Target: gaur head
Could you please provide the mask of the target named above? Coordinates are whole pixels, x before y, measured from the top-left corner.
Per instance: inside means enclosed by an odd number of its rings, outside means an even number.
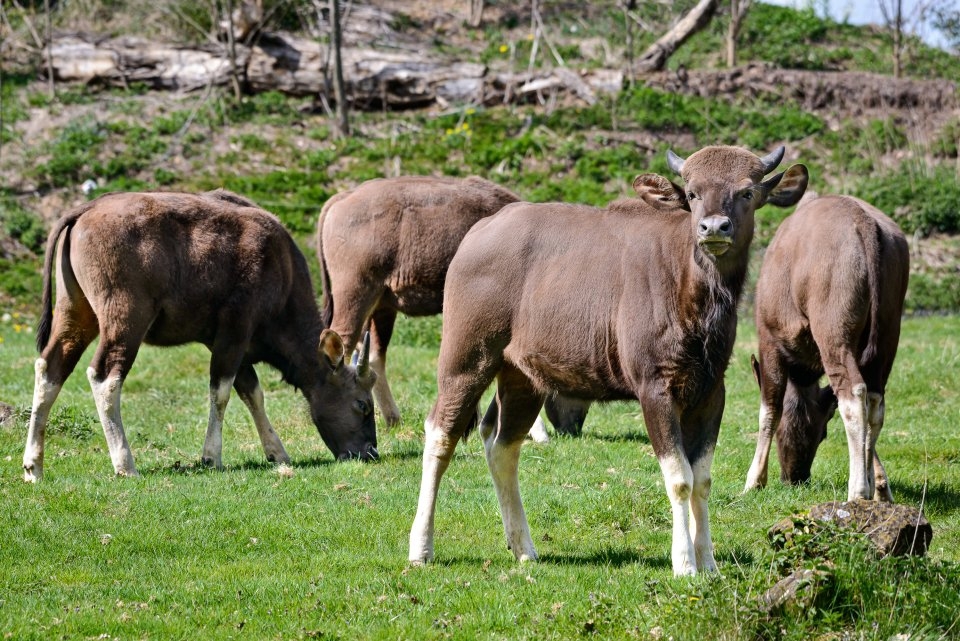
[[[816,381],[803,385],[788,379],[784,394],[782,413],[775,434],[782,482],[796,485],[808,482],[811,476],[811,469],[819,445],[827,437],[827,425],[835,413],[838,405],[836,397],[830,385],[820,387]],[[756,382],[761,385],[760,367],[756,357],[750,356]]]
[[[787,207],[796,204],[803,195],[809,179],[805,166],[798,164],[765,180],[765,176],[777,168],[784,154],[783,146],[761,158],[744,149],[727,146],[708,146],[683,159],[672,151],[667,152],[668,167],[683,178],[683,188],[656,174],[645,174],[635,179],[634,186],[641,198],[660,209],[680,207],[692,213],[691,219],[699,248],[713,261],[729,254],[737,257],[749,246],[753,235],[755,210],[765,204]]]
[[[346,362],[344,344],[338,333],[324,329],[320,337],[319,354],[323,380],[307,392],[312,419],[325,443],[338,460],[358,459],[363,460],[376,460],[378,456],[372,389],[377,376],[369,367],[369,333],[365,336],[361,352],[355,364]]]

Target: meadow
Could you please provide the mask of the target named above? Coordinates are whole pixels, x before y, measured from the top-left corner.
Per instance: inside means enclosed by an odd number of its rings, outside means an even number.
[[[960,317],[907,318],[888,392],[887,423],[879,443],[897,501],[922,508],[935,531],[925,558],[877,559],[864,545],[842,538],[825,541],[836,578],[814,604],[785,614],[766,614],[759,597],[795,565],[821,566],[823,561],[771,550],[765,532],[775,521],[815,503],[846,498],[847,455],[842,425],[835,417],[815,463],[811,484],[794,488],[780,484],[775,461],[768,489],[743,495],[741,491],[755,442],[758,395],[748,364],[756,336],[745,315],[727,377],[728,397],[713,473],[711,520],[720,574],[686,579],[673,578],[670,563],[670,513],[659,470],[635,402],[593,407],[581,439],[555,437],[547,444],[526,443],[520,463],[521,488],[540,562],[519,566],[505,546],[499,512],[478,437],[463,442],[440,488],[435,562],[422,568],[407,565],[407,541],[420,481],[422,422],[434,398],[438,319],[401,319],[388,366],[404,423],[396,430],[379,429],[381,460],[375,464],[334,463],[309,420],[305,401],[266,367],[260,367],[269,413],[294,462],[291,467],[266,464],[251,419],[235,396],[228,407],[224,433],[224,471],[207,470],[198,464],[207,413],[207,352],[200,346],[143,349],[123,391],[124,418],[141,477],[115,479],[85,375],[75,371],[54,408],[47,439],[45,479],[39,485],[24,484],[20,467],[33,384],[34,336],[14,317],[0,325],[0,399],[17,409],[0,430],[0,632],[8,639],[232,639],[642,638],[915,639],[951,638],[960,634],[960,447]]]
[[[957,274],[960,192],[957,170],[960,119],[952,112],[913,108],[847,112],[831,103],[812,109],[777,92],[735,96],[670,93],[638,83],[588,105],[562,100],[546,105],[462,105],[418,111],[353,113],[354,135],[338,140],[317,100],[267,92],[232,99],[228,90],[166,95],[135,81],[122,88],[40,83],[40,57],[15,65],[4,59],[0,108],[0,400],[16,410],[0,427],[0,636],[4,639],[658,639],[921,640],[960,637],[960,315],[960,285]],[[440,319],[399,319],[387,367],[404,422],[392,431],[380,425],[380,462],[336,464],[313,427],[303,398],[268,367],[259,367],[269,414],[294,463],[278,467],[265,462],[252,420],[234,394],[226,413],[222,472],[199,465],[208,409],[208,356],[204,347],[143,348],[122,392],[125,426],[141,477],[115,478],[85,374],[93,345],[59,396],[48,430],[44,481],[24,484],[21,463],[33,389],[34,335],[44,240],[51,221],[70,205],[109,191],[233,189],[277,214],[317,269],[311,239],[320,207],[333,194],[368,179],[398,174],[483,175],[533,201],[555,200],[599,205],[628,194],[637,172],[666,173],[666,149],[686,155],[707,144],[739,144],[760,153],[785,143],[789,161],[807,163],[816,191],[858,194],[891,214],[911,238],[912,272],[900,349],[888,390],[886,426],[879,443],[896,501],[921,508],[935,531],[927,557],[878,559],[863,543],[835,532],[808,535],[810,546],[774,552],[765,533],[774,523],[815,503],[846,499],[847,451],[841,422],[834,417],[807,486],[783,486],[774,457],[766,490],[741,493],[756,441],[758,396],[748,359],[756,344],[747,286],[735,353],[726,374],[727,402],[712,474],[711,521],[719,574],[675,579],[670,563],[671,515],[662,480],[636,402],[592,407],[582,436],[524,445],[519,480],[540,562],[519,566],[505,545],[499,510],[478,436],[462,442],[439,490],[435,563],[412,568],[405,559],[420,481],[424,420],[435,397]],[[890,32],[820,20],[811,5],[801,10],[755,3],[741,34],[741,61],[809,71],[890,74]],[[159,38],[206,37],[215,24],[204,4],[177,0],[54,3],[54,28],[94,28]],[[621,3],[542,3],[546,22],[571,66],[600,66],[579,44],[599,37],[615,50],[625,44]],[[531,45],[526,23],[507,20],[453,36],[434,32],[431,47],[504,69],[506,48],[525,66]],[[833,578],[814,601],[783,612],[765,612],[760,596],[797,567],[828,569]],[[716,20],[670,60],[670,69],[710,69],[717,65],[727,21]],[[913,45],[906,73],[923,80],[960,78],[960,59],[952,53]],[[756,216],[755,264],[786,212],[765,207]],[[33,43],[20,14],[40,11],[36,2],[6,9],[22,43]],[[401,13],[395,29],[420,36],[432,31]],[[296,29],[302,16],[279,12],[271,28]],[[308,3],[268,0],[267,5],[290,8]],[[85,196],[79,186],[93,177],[98,187]],[[663,15],[664,3],[639,3]],[[656,36],[644,31],[637,48]],[[553,64],[543,51],[536,64]]]

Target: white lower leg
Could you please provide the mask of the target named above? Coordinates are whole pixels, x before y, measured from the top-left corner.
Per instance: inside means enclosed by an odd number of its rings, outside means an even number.
[[[265,412],[264,397],[262,389],[259,385],[248,395],[241,395],[242,400],[248,409],[254,421],[267,461],[274,463],[290,463],[290,458],[267,416]]]
[[[690,466],[685,457],[678,452],[659,460],[664,479],[667,494],[671,504],[673,522],[671,555],[674,574],[678,576],[695,574],[697,570],[696,555],[690,530],[689,515],[689,507],[693,486],[693,474]]]
[[[484,440],[487,461],[492,477],[500,507],[508,547],[512,550],[517,560],[522,562],[536,560],[537,556],[530,533],[519,490],[518,472],[520,452],[522,441],[505,444],[492,435]]]
[[[534,442],[541,443],[547,443],[550,439],[543,419],[538,415],[533,425],[530,430],[528,435]]]
[[[372,392],[377,406],[381,413],[388,427],[393,427],[400,423],[401,418],[401,414],[390,389],[387,379],[385,369],[385,360],[381,358],[379,354],[371,354],[370,363],[370,367],[376,374],[376,378]]]
[[[205,465],[214,467],[222,470],[222,428],[224,415],[233,383],[233,378],[221,380],[217,387],[210,387],[210,409],[208,421],[208,425],[203,448],[201,462]]]
[[[701,457],[692,467],[694,482],[693,489],[690,500],[693,536],[693,542],[697,567],[698,571],[715,571],[717,567],[714,555],[709,520],[708,498],[711,490],[712,482],[710,471],[712,463],[713,450]]]
[[[768,478],[768,460],[775,428],[773,424],[773,414],[765,403],[761,403],[759,414],[759,435],[754,457],[748,472],[744,490],[760,489],[766,486]]]
[[[870,433],[874,484],[874,500],[878,501],[893,502],[893,496],[885,469],[877,453],[876,445],[883,426],[885,415],[885,403],[883,395],[871,392],[868,396],[868,417]]]
[[[431,561],[434,556],[434,519],[439,482],[448,465],[456,445],[455,441],[435,427],[429,419],[425,422],[425,441],[423,459],[423,468],[416,515],[410,532],[408,561],[417,564]]]
[[[850,461],[848,485],[848,500],[859,498],[872,499],[874,491],[874,484],[872,466],[872,451],[868,426],[867,393],[866,384],[853,385],[852,398],[839,398],[838,406],[846,431]]]
[[[104,432],[114,469],[117,475],[126,476],[138,476],[134,461],[123,427],[120,410],[121,391],[123,380],[118,376],[109,376],[103,380],[98,380],[94,368],[87,368],[87,374]]]
[[[35,363],[35,385],[30,419],[23,459],[24,480],[28,482],[37,482],[43,477],[43,466],[45,431],[50,411],[60,391],[61,386],[50,383],[47,377],[47,362],[39,357]]]

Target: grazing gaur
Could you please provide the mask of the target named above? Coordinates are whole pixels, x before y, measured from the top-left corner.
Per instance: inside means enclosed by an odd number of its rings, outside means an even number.
[[[669,167],[684,178],[685,189],[656,174],[639,175],[633,184],[640,198],[616,201],[603,210],[583,205],[517,203],[478,223],[468,232],[449,268],[444,299],[445,314],[438,367],[438,397],[426,421],[423,473],[416,515],[410,535],[409,560],[415,564],[432,560],[437,489],[459,440],[477,424],[477,402],[490,382],[497,379],[496,406],[490,406],[479,426],[500,506],[507,544],[519,561],[537,559],[517,484],[522,439],[551,389],[575,398],[600,400],[639,399],[653,450],[660,463],[673,513],[672,566],[678,576],[716,568],[708,520],[711,463],[724,405],[723,375],[735,340],[737,304],[745,277],[756,209],[766,203],[787,206],[798,202],[807,184],[807,170],[800,164],[764,180],[778,165],[784,153],[783,147],[762,158],[736,147],[706,147],[685,160],[668,152]]]
[[[117,193],[104,195],[65,214],[51,230],[46,248],[41,319],[38,328],[35,391],[23,462],[25,481],[36,481],[42,477],[45,427],[52,404],[87,346],[99,335],[100,340],[87,373],[116,474],[137,475],[120,416],[120,390],[142,343],[167,346],[199,341],[210,349],[210,414],[201,460],[206,464],[221,467],[223,417],[232,385],[254,419],[268,461],[289,462],[288,455],[264,412],[263,394],[253,364],[265,361],[278,369],[286,381],[301,390],[309,403],[311,416],[324,442],[337,458],[377,458],[371,389],[375,378],[365,353],[356,368],[344,362],[344,346],[338,334],[323,328],[305,258],[278,219],[241,196],[220,190],[199,195],[182,193]],[[53,310],[51,287],[56,271],[56,306]]]
[[[323,318],[326,325],[340,334],[348,347],[354,345],[368,322],[371,339],[370,364],[378,376],[372,393],[388,427],[399,423],[401,415],[390,389],[385,371],[387,350],[398,311],[411,317],[441,314],[444,282],[448,267],[463,237],[478,220],[495,214],[504,206],[520,199],[511,191],[479,177],[458,178],[418,176],[369,180],[351,190],[336,194],[324,204],[318,223],[317,242],[323,288]],[[575,414],[578,404],[567,405],[562,397],[548,403],[548,415],[561,433],[579,432],[586,410]]]
[[[761,488],[767,483],[767,462],[772,440],[775,434],[783,481],[795,484],[808,481],[819,444],[825,438],[827,423],[838,406],[846,432],[850,459],[848,497],[893,501],[886,473],[876,451],[876,442],[884,421],[886,385],[896,354],[909,271],[908,243],[896,223],[870,204],[850,196],[821,196],[805,202],[781,224],[765,254],[757,286],[755,310],[759,342],[759,361],[752,359],[761,392],[759,443],[747,477],[746,489]],[[817,381],[826,373],[830,385],[820,388]]]

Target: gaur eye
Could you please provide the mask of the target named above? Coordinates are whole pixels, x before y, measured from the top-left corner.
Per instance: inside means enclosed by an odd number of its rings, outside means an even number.
[[[752,190],[747,190],[742,193],[742,197],[746,200],[752,200],[754,196],[754,194]]]
[[[365,416],[371,413],[372,409],[369,404],[362,400],[358,399],[354,401],[354,410],[361,415]]]
[[[692,192],[687,192],[686,197],[688,201],[690,200],[694,200],[696,199],[696,195],[695,193],[691,191]]]

